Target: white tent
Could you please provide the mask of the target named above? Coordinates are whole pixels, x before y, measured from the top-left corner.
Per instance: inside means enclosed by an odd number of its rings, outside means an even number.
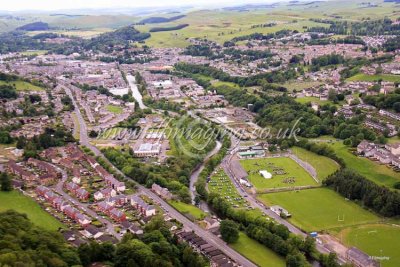
[[[260,175],[261,175],[266,179],[270,179],[272,178],[272,174],[270,173],[266,170],[261,170],[259,171]]]

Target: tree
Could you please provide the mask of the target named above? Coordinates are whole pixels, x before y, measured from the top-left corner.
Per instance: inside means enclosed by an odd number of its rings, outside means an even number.
[[[99,135],[98,134],[96,131],[92,130],[89,132],[89,137],[91,138],[95,138]]]
[[[1,191],[11,191],[12,189],[11,179],[10,178],[7,173],[3,172],[0,175],[0,179]]]
[[[8,131],[0,131],[0,143],[3,144],[9,144],[13,142],[13,138],[10,135]]]
[[[222,239],[228,243],[234,243],[238,240],[239,236],[239,229],[238,224],[231,220],[224,220],[221,222],[220,229]]]

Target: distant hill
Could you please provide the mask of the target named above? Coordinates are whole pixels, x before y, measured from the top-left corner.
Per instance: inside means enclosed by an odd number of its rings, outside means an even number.
[[[50,28],[48,24],[49,23],[39,22],[35,22],[27,24],[26,24],[22,26],[17,28],[16,30],[29,31],[40,31],[49,30]]]
[[[184,15],[177,15],[179,16],[169,17],[171,18],[159,17],[151,17],[144,19],[139,22],[141,24],[149,24],[164,23],[171,22],[182,18],[186,16]]]
[[[155,27],[150,29],[149,32],[154,32],[169,31],[173,31],[182,29],[190,25],[188,24],[181,24],[179,25],[167,27]]]
[[[130,42],[139,42],[143,41],[151,36],[149,33],[142,33],[137,30],[131,26],[127,26],[112,32],[108,32],[100,35],[89,40],[85,40],[83,45],[87,51],[88,49],[97,50],[105,52],[109,52],[110,48],[116,46],[124,46],[129,45]]]

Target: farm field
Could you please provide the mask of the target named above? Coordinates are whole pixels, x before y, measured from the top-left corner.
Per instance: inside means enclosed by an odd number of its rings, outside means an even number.
[[[106,108],[108,111],[116,114],[121,114],[123,112],[123,108],[118,106],[112,105],[107,105]]]
[[[184,18],[168,23],[141,25],[136,26],[141,32],[148,32],[151,28],[158,27],[169,27],[178,24],[190,24],[186,28],[179,30],[163,32],[155,32],[151,33],[151,37],[145,41],[147,45],[155,47],[184,47],[189,45],[188,38],[196,37],[205,38],[221,43],[230,40],[235,37],[246,35],[256,32],[265,33],[269,33],[284,29],[303,31],[305,26],[327,26],[327,24],[313,22],[308,20],[308,18],[281,13],[277,14],[270,13],[274,9],[265,9],[263,10],[252,10],[251,12],[202,10],[191,12]],[[277,21],[277,25],[272,27],[252,28],[252,25],[258,24]],[[207,23],[203,20],[207,16]]]
[[[381,219],[374,214],[362,208],[356,204],[350,201],[346,201],[343,197],[331,190],[326,188],[317,188],[297,191],[263,194],[258,196],[259,199],[269,206],[275,205],[279,205],[288,210],[293,216],[288,220],[307,232],[314,231],[319,231],[333,228],[342,227],[360,224],[377,222]]]
[[[285,260],[274,252],[256,241],[250,238],[244,233],[240,231],[238,240],[236,243],[230,244],[231,247],[250,260],[259,266],[264,267],[262,266],[269,267],[281,267],[285,266]]]
[[[167,202],[181,213],[185,215],[187,214],[191,216],[195,219],[197,220],[201,220],[205,218],[207,214],[198,208],[192,205],[184,203],[179,201],[172,200]]]
[[[42,33],[51,33],[62,34],[62,35],[78,37],[85,38],[91,38],[107,32],[112,31],[112,29],[108,28],[93,28],[95,29],[79,30],[56,30],[42,31],[38,31],[30,32],[27,34],[33,36]]]
[[[17,91],[43,91],[44,89],[42,88],[27,82],[23,81],[14,81],[10,82],[0,81],[0,85],[8,84],[9,85],[14,85]]]
[[[48,230],[57,230],[61,227],[63,227],[63,224],[54,218],[40,207],[38,203],[28,197],[23,195],[15,190],[11,192],[0,192],[0,212],[2,212],[11,209],[21,213],[27,214],[28,218],[36,225]]]
[[[314,153],[299,147],[293,147],[291,150],[297,157],[306,162],[307,162],[314,167],[317,173],[317,177],[320,181],[324,179],[328,176],[333,173],[339,169],[339,165],[333,160],[331,159]]]
[[[253,159],[241,160],[240,162],[243,168],[245,169],[249,176],[248,177],[249,181],[259,190],[275,188],[290,187],[298,186],[317,185],[317,183],[306,170],[299,165],[293,160],[284,156],[279,158],[269,158]],[[273,175],[271,179],[266,179],[258,172],[261,170],[266,170]],[[283,174],[278,174],[281,172]]]
[[[383,74],[373,75],[369,75],[361,73],[347,79],[347,81],[362,81],[371,82],[381,80],[391,82],[400,82],[400,75]]]
[[[338,157],[342,158],[345,161],[347,168],[352,169],[356,171],[362,175],[378,184],[393,187],[394,183],[400,181],[400,173],[395,172],[391,169],[385,165],[379,164],[366,158],[356,156],[350,152],[348,147],[344,145],[341,141],[337,141],[331,137],[327,137],[321,138],[315,140],[325,142],[329,146],[333,148]]]
[[[382,267],[393,267],[400,266],[400,255],[397,250],[400,246],[400,228],[396,226],[381,224],[370,224],[356,227],[346,228],[340,234],[342,237],[344,243],[348,246],[355,246],[371,256],[382,257],[389,257],[380,261]]]

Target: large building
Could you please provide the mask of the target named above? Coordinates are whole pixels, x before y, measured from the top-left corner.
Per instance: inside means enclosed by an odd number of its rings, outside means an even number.
[[[160,154],[161,150],[161,144],[157,143],[145,143],[140,145],[139,149],[135,150],[134,151],[134,155],[137,157],[156,157]]]

